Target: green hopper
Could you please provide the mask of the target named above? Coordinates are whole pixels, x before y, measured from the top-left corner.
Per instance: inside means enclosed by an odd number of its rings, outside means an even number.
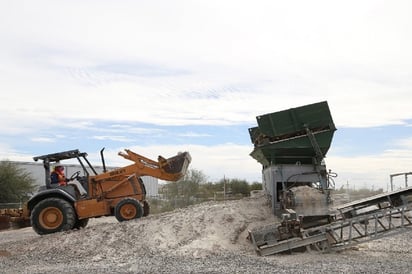
[[[254,145],[254,149],[250,155],[265,167],[274,164],[315,164],[323,159],[330,147],[334,132],[336,131],[327,102],[321,102],[258,116],[256,117],[258,126],[249,129],[251,141]]]

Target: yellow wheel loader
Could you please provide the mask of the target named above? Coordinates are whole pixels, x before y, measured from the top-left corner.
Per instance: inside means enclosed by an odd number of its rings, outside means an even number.
[[[111,170],[106,169],[102,148],[100,152],[103,165],[103,173],[98,174],[87,158],[87,153],[76,150],[72,150],[34,157],[35,161],[42,160],[45,170],[45,186],[40,187],[39,191],[25,204],[24,208],[17,210],[2,210],[0,215],[8,217],[10,221],[22,223],[29,220],[32,227],[40,235],[63,231],[86,226],[89,218],[104,216],[115,216],[119,222],[140,218],[149,214],[149,205],[146,199],[146,188],[140,176],[150,176],[167,181],[176,181],[184,176],[191,161],[191,155],[187,152],[180,153],[167,159],[159,156],[157,162],[126,149],[124,153],[119,151],[119,155],[133,162],[131,165]],[[77,171],[69,177],[67,185],[61,186],[51,183],[50,170],[53,165],[61,164],[62,160],[77,159],[80,164],[82,171]]]

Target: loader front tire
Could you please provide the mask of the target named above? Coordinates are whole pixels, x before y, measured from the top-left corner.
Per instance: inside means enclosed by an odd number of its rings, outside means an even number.
[[[75,211],[73,207],[70,203],[65,200],[58,198],[46,198],[38,203],[33,209],[30,217],[31,223],[32,228],[40,235],[48,234],[56,232],[69,230],[73,228],[75,223],[76,217]]]
[[[123,199],[116,205],[115,210],[115,216],[118,221],[121,222],[130,220],[140,218],[142,217],[144,212],[143,207],[139,201],[135,199],[131,198],[126,198],[124,199]]]

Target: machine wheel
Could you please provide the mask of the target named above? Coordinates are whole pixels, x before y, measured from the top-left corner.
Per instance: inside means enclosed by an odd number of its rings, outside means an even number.
[[[84,228],[86,227],[89,221],[88,217],[87,219],[85,219],[77,220],[73,228],[77,229]]]
[[[143,216],[145,217],[149,215],[150,211],[150,207],[149,203],[145,200],[144,202],[143,200],[143,212],[144,210]]]
[[[311,244],[307,246],[306,247],[307,251],[310,252],[320,252],[322,253],[328,250],[329,250],[330,247],[328,242],[326,241],[321,241],[323,242],[319,242]]]
[[[58,198],[48,198],[41,201],[34,207],[30,218],[32,227],[36,232],[41,235],[53,233],[55,232],[69,230],[73,228],[75,223],[76,217],[75,212],[73,207],[70,203],[65,200]]]
[[[142,217],[144,212],[143,207],[139,201],[135,199],[131,198],[125,198],[118,203],[115,208],[115,215],[116,219],[120,222],[135,219]]]

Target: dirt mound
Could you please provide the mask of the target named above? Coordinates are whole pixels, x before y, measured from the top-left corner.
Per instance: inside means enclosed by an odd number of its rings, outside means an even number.
[[[90,220],[89,226],[84,229],[53,234],[40,237],[35,237],[30,240],[32,244],[20,248],[19,252],[30,252],[35,250],[37,254],[49,255],[63,252],[76,254],[78,256],[91,256],[96,260],[102,259],[103,253],[105,257],[128,256],[138,253],[143,249],[147,252],[159,253],[164,252],[179,255],[190,255],[196,257],[205,256],[227,250],[253,252],[250,245],[246,240],[247,230],[263,223],[273,222],[276,218],[270,213],[270,209],[265,205],[261,196],[237,201],[210,202],[162,214],[149,216],[142,219],[119,223],[113,218],[103,218]]]
[[[263,257],[257,256],[246,238],[248,230],[276,221],[263,196],[254,197],[236,201],[210,202],[162,214],[149,216],[138,220],[119,223],[112,217],[92,219],[87,227],[83,229],[39,236],[30,228],[0,232],[0,273],[99,273],[268,273],[272,272],[283,273],[336,273],[371,272],[402,273],[409,270],[412,251],[410,245],[405,245],[404,239],[410,236],[408,233],[376,243],[360,246],[358,250],[349,250],[339,254],[319,254],[301,253]]]
[[[84,246],[84,252],[89,254],[96,251],[92,243],[99,243],[102,239],[108,244],[103,247],[106,254],[113,252],[128,255],[138,253],[142,248],[147,252],[159,253],[164,252],[170,254],[183,255],[204,256],[224,250],[251,250],[249,245],[246,241],[247,231],[250,227],[262,222],[274,221],[275,218],[271,215],[268,207],[263,205],[261,200],[252,198],[241,201],[229,201],[216,203],[212,202],[181,209],[168,213],[152,216],[134,221],[101,225],[96,225],[92,228],[70,233],[77,241],[73,244]],[[74,242],[70,242],[66,248],[70,248]],[[102,249],[96,253],[101,254]]]

